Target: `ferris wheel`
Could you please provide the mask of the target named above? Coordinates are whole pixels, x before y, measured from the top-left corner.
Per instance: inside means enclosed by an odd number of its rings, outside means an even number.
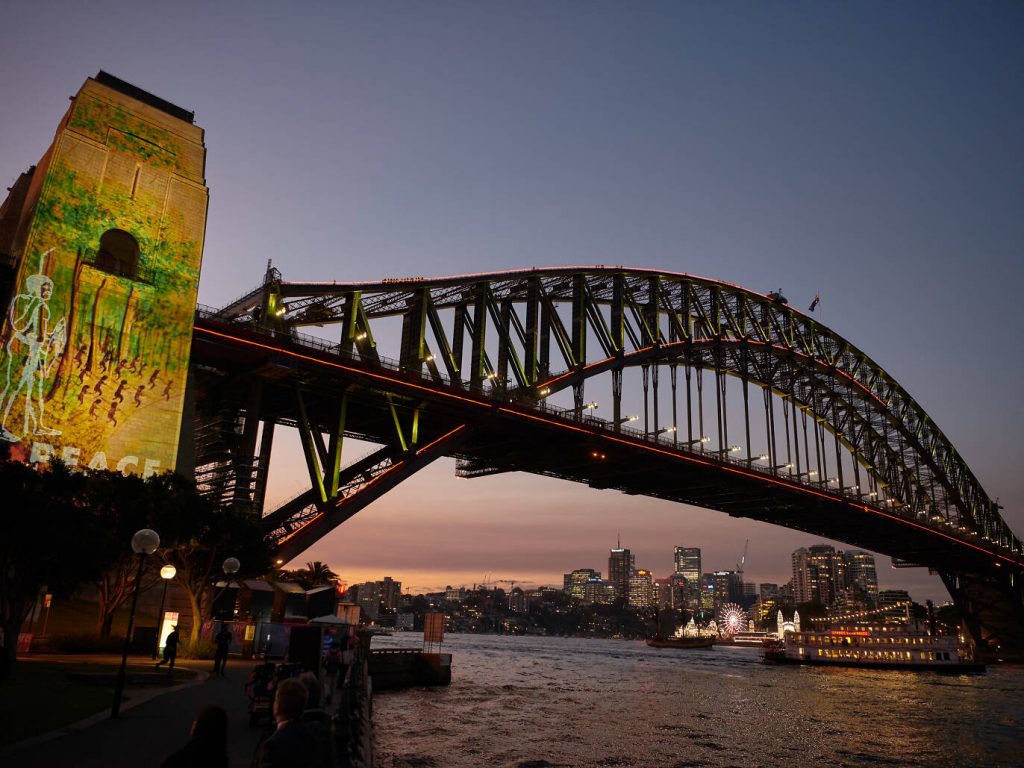
[[[720,607],[718,618],[718,626],[720,631],[723,635],[731,637],[738,632],[746,631],[748,624],[748,617],[746,613],[738,604],[732,603],[726,603]]]

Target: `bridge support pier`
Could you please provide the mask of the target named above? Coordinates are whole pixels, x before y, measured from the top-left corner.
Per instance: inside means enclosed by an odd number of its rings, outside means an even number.
[[[975,642],[977,655],[982,660],[1024,661],[1024,586],[1019,573],[1003,568],[995,572],[986,574],[968,573],[942,573],[941,576],[963,618],[965,627]]]

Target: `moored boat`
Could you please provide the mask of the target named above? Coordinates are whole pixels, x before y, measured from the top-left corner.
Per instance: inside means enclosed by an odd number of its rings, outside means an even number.
[[[905,624],[886,624],[870,623],[842,624],[822,630],[786,632],[783,639],[765,641],[762,647],[762,657],[765,662],[882,669],[925,670],[953,673],[984,673],[984,664],[974,662],[959,648],[957,636],[930,634],[921,622],[912,621]]]

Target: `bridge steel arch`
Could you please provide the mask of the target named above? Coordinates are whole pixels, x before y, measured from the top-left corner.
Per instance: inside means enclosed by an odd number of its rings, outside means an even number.
[[[456,457],[462,477],[521,470],[681,501],[793,527],[859,545],[938,572],[965,616],[965,623],[983,651],[1024,658],[1024,549],[959,453],[919,404],[878,364],[838,334],[772,295],[766,296],[732,284],[681,274],[617,267],[569,267],[368,283],[295,283],[269,269],[262,285],[222,309],[199,311],[192,348],[208,403],[197,419],[197,477],[215,492],[260,506],[275,423],[299,427],[310,472],[310,489],[264,517],[283,558],[292,556],[441,454]],[[370,439],[383,447],[343,468],[340,448],[346,435]],[[586,391],[610,388],[611,418],[596,419]],[[381,353],[381,327],[394,321],[394,359]],[[642,416],[626,417],[623,409],[642,398]],[[565,409],[547,405],[563,392],[572,396]],[[303,334],[309,325],[324,328],[317,339]]]

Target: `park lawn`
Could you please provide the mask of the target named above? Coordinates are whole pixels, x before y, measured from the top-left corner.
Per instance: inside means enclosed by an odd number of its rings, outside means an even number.
[[[116,674],[118,665],[81,662],[66,663],[49,661],[31,661],[19,660],[8,679],[0,687],[0,746],[19,742],[73,723],[110,708],[113,700],[113,686],[95,685],[73,679],[68,673],[97,673]],[[173,674],[175,682],[183,682],[195,678],[195,672],[184,669],[176,669]],[[127,672],[152,672],[152,666],[128,665]],[[125,688],[124,700],[130,700],[134,691],[148,690],[144,688]]]

